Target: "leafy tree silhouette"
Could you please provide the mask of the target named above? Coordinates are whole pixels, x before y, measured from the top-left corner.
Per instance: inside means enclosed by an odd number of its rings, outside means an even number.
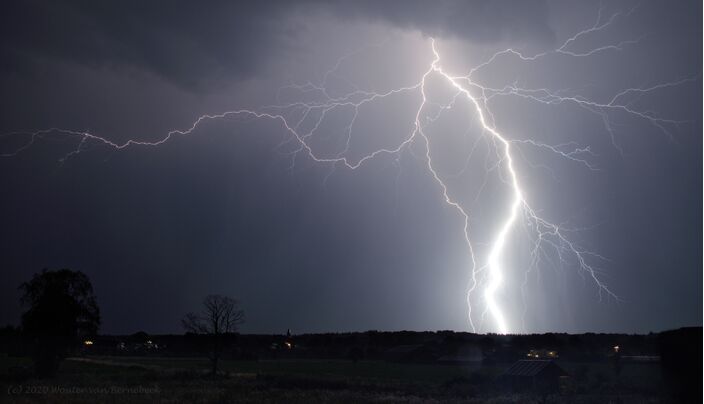
[[[35,370],[39,376],[50,376],[55,373],[62,358],[82,339],[96,334],[100,324],[100,313],[90,280],[83,272],[66,269],[51,271],[44,269],[41,273],[35,274],[30,281],[22,283],[19,288],[23,293],[20,303],[29,309],[22,315],[22,330],[25,336],[31,340],[34,346],[33,355]]]

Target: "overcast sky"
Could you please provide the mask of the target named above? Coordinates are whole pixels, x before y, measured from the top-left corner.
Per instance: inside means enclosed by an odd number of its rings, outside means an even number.
[[[204,121],[187,135],[176,135],[158,147],[133,145],[118,150],[98,140],[57,132],[46,133],[24,149],[33,131],[51,128],[85,131],[120,145],[127,140],[159,141],[172,129],[189,129],[200,115],[243,109],[280,112],[304,132],[316,125],[318,109],[303,119],[300,108],[266,109],[272,105],[321,102],[356,91],[381,93],[412,87],[361,106],[347,138],[355,111],[350,107],[333,108],[307,140],[317,157],[346,157],[352,165],[379,149],[393,149],[410,136],[423,95],[418,86],[434,59],[430,37],[434,38],[443,71],[459,76],[492,59],[471,78],[487,90],[486,113],[489,124],[511,141],[515,167],[528,205],[544,219],[561,226],[567,240],[584,252],[599,279],[618,299],[604,292],[569,250],[559,253],[545,242],[537,263],[531,266],[535,228],[523,213],[512,228],[502,259],[505,281],[496,295],[512,332],[649,332],[702,323],[702,47],[701,2],[467,1],[308,1],[300,2],[168,2],[18,1],[5,5],[0,20],[0,187],[0,323],[19,324],[18,285],[43,268],[82,270],[91,278],[103,314],[102,333],[181,332],[180,318],[213,292],[238,298],[248,317],[242,332],[327,331],[471,329],[465,295],[471,282],[471,254],[463,236],[463,216],[445,202],[441,187],[428,168],[425,144],[420,136],[397,153],[384,153],[356,168],[311,160],[279,120],[240,115]],[[506,162],[498,160],[500,148],[482,128],[474,106],[436,72],[425,79],[426,104],[421,115],[435,169],[453,198],[470,214],[470,239],[477,260],[485,262],[512,199]],[[495,331],[498,327],[486,309],[481,285],[470,299],[476,331]],[[616,100],[620,108],[600,108],[627,88],[653,90],[628,92]],[[506,53],[491,59],[496,52],[511,48],[524,55]]]

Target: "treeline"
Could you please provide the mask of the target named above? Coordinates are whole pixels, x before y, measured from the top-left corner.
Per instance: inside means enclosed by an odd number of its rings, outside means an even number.
[[[417,361],[434,360],[442,356],[465,355],[469,352],[481,355],[481,361],[509,362],[525,358],[530,351],[553,351],[558,358],[575,362],[589,362],[606,360],[613,355],[616,346],[621,357],[652,355],[677,356],[678,349],[682,346],[696,347],[693,343],[701,340],[701,326],[660,333],[651,333],[646,335],[593,333],[577,334],[555,333],[515,335],[478,334],[448,331],[426,332],[401,331],[395,332],[374,331],[345,333],[326,333],[293,335],[279,334],[246,334],[230,333],[222,336],[223,358],[246,360],[293,357],[304,358],[388,359],[390,351],[409,352],[409,361],[413,361],[415,353]],[[108,335],[95,336],[89,345],[82,346],[79,353],[121,355],[188,356],[203,356],[210,349],[208,336],[188,333],[179,335],[150,335],[144,332],[124,336]],[[0,347],[6,354],[24,356],[28,347],[17,328],[7,327],[0,330]]]

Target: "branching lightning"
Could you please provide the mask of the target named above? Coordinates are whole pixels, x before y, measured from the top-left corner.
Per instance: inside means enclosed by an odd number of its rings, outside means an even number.
[[[692,77],[640,88],[627,88],[619,91],[606,101],[592,100],[576,94],[544,88],[523,88],[514,83],[498,88],[483,85],[474,78],[477,72],[492,65],[502,58],[512,57],[523,63],[530,63],[539,59],[553,57],[583,58],[606,52],[618,52],[626,47],[638,44],[642,38],[607,44],[581,51],[572,50],[575,43],[584,37],[604,29],[633,12],[613,14],[605,19],[600,9],[596,24],[575,34],[551,51],[529,56],[512,49],[502,50],[470,69],[466,75],[453,75],[443,68],[442,59],[435,40],[430,37],[428,47],[433,59],[417,83],[383,92],[364,91],[354,87],[352,92],[334,98],[328,90],[327,82],[351,54],[339,59],[320,84],[309,83],[287,86],[300,92],[318,94],[323,101],[304,101],[266,106],[257,110],[241,109],[199,116],[187,129],[172,130],[156,141],[130,140],[120,143],[90,132],[51,128],[28,133],[11,133],[2,136],[27,136],[26,142],[13,150],[1,153],[1,157],[11,157],[30,148],[36,142],[48,136],[60,136],[76,139],[76,147],[59,160],[63,162],[83,152],[88,145],[102,145],[118,150],[134,146],[159,146],[178,135],[191,135],[205,121],[240,116],[279,122],[296,146],[292,154],[292,165],[301,152],[315,162],[355,170],[371,160],[383,156],[394,156],[398,159],[403,151],[415,144],[423,146],[425,166],[438,186],[445,203],[457,212],[470,258],[470,282],[466,296],[469,323],[473,332],[484,328],[483,323],[488,315],[492,324],[485,328],[504,333],[519,331],[518,325],[510,323],[499,293],[508,273],[504,265],[507,242],[515,231],[519,220],[523,219],[531,235],[531,261],[526,274],[539,266],[548,249],[553,250],[561,263],[576,262],[580,274],[592,280],[599,294],[618,300],[617,296],[602,280],[599,266],[606,258],[578,246],[569,236],[570,230],[541,216],[530,204],[521,182],[521,174],[515,160],[516,152],[521,147],[539,148],[590,170],[598,170],[591,147],[574,143],[548,144],[530,139],[513,139],[497,130],[488,102],[497,97],[516,97],[545,105],[572,104],[600,117],[614,145],[618,149],[610,119],[612,113],[621,113],[645,121],[671,137],[671,130],[684,122],[661,117],[652,112],[637,110],[625,99],[692,82]],[[426,131],[427,125],[441,118],[442,113],[456,104],[459,99],[467,100],[471,108],[465,112],[477,118],[483,132],[494,147],[496,156],[491,168],[499,171],[510,191],[507,209],[496,224],[486,258],[481,259],[476,255],[470,232],[470,209],[458,200],[453,198],[448,185],[436,168],[430,135]],[[350,143],[361,107],[392,96],[419,93],[420,98],[410,132],[394,146],[377,149],[355,160],[349,156]],[[326,155],[315,149],[311,143],[330,111],[351,110],[351,118],[344,127],[345,147],[336,154]],[[440,77],[455,91],[451,103],[440,107],[437,113],[431,114],[428,110],[427,88],[429,77]],[[472,307],[472,299],[478,292],[483,300],[480,312]],[[304,123],[312,119],[314,124],[306,131]]]

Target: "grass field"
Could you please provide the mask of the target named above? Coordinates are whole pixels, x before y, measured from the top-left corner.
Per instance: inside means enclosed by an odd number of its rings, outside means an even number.
[[[362,361],[354,362],[347,360],[260,360],[258,361],[223,361],[220,368],[226,372],[243,375],[255,375],[259,374],[274,375],[302,375],[325,379],[372,380],[387,382],[428,383],[440,383],[460,377],[465,377],[473,372],[461,366],[453,366],[426,364],[407,364],[379,361]],[[204,358],[156,358],[134,357],[94,357],[116,363],[145,365],[166,368],[172,368],[208,371],[211,362]],[[483,367],[481,373],[488,375],[498,374],[504,367]]]
[[[375,361],[301,360],[222,361],[224,375],[215,379],[206,375],[210,363],[204,358],[94,357],[63,361],[56,377],[51,379],[17,378],[16,371],[31,364],[27,358],[0,357],[0,370],[3,402],[33,403],[38,402],[110,403],[171,402],[215,403],[226,402],[277,402],[298,403],[321,402],[454,402],[480,403],[541,402],[539,397],[506,394],[487,388],[494,376],[503,370],[503,366],[487,367],[476,372],[460,366],[404,364]],[[573,374],[582,390],[548,398],[546,402],[606,402],[617,395],[625,402],[659,402],[653,392],[658,388],[659,375],[655,367],[624,367],[617,380],[608,365],[585,365],[565,363],[563,367]],[[628,386],[629,394],[615,394],[615,390]]]

